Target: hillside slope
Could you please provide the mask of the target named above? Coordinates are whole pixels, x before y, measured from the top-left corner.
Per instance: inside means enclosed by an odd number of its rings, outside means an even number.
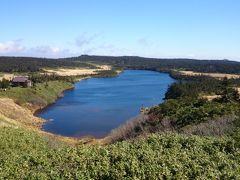
[[[145,139],[139,139],[132,142],[122,142],[105,146],[92,145],[92,146],[83,145],[77,146],[68,146],[57,141],[52,140],[30,131],[19,128],[17,129],[2,127],[0,130],[0,149],[1,153],[0,160],[0,177],[4,179],[26,179],[30,178],[43,179],[167,179],[236,179],[240,178],[240,150],[236,140],[230,137],[220,138],[207,138],[195,136],[188,136],[172,134],[158,135],[152,135]]]

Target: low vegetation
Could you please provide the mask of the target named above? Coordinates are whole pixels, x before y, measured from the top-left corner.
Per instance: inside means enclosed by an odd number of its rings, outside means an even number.
[[[1,128],[0,135],[1,139],[0,148],[1,153],[0,160],[0,177],[4,179],[99,179],[236,179],[240,178],[240,153],[238,141],[240,135],[235,133],[231,137],[217,138],[190,136],[173,134],[157,135],[152,135],[146,138],[136,140],[132,142],[122,142],[110,145],[103,146],[95,145],[79,145],[75,147],[70,147],[57,141],[53,141],[45,137],[28,130],[7,128]]]

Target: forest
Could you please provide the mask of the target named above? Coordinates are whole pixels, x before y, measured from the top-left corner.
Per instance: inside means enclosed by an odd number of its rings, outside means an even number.
[[[88,68],[93,66],[88,62],[99,64],[108,64],[113,66],[117,68],[134,69],[142,69],[155,70],[164,72],[166,71],[168,72],[173,69],[180,69],[196,71],[201,72],[208,72],[229,73],[240,74],[240,63],[238,62],[227,60],[206,60],[184,59],[165,59],[147,58],[131,56],[114,57],[108,56],[95,56],[81,55],[83,56],[69,58],[53,59],[42,58],[22,57],[0,57],[0,72],[32,72],[39,71],[43,68],[69,67],[83,67]]]
[[[2,57],[4,56],[0,57],[0,72],[12,72],[10,73],[17,72],[35,72],[39,71],[43,68],[49,68],[68,67],[73,67],[92,68],[90,67],[95,68],[95,66],[89,64],[84,62],[72,61],[63,60],[59,59],[39,58],[27,57]]]
[[[234,73],[239,74],[240,72],[240,63],[235,61],[225,60],[207,60],[185,59],[166,59],[148,58],[133,56],[112,57],[110,56],[94,56],[82,55],[82,56],[70,58],[66,58],[65,60],[69,60],[85,62],[89,61],[92,62],[98,62],[110,64],[115,66],[118,67],[130,69],[145,69],[152,70],[165,71],[169,72],[170,69],[182,69],[195,71],[202,72],[209,72],[230,73]]]

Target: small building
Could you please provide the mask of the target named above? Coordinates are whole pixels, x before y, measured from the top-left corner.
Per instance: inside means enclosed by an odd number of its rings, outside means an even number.
[[[32,85],[32,81],[27,78],[29,77],[14,77],[11,82],[12,84],[12,86],[18,86],[27,87],[31,87]]]

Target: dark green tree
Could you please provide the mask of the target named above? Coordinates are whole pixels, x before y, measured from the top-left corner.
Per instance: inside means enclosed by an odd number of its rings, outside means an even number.
[[[221,83],[220,85],[221,93],[220,91],[221,98],[218,99],[219,102],[227,103],[230,102],[238,102],[240,101],[239,98],[239,94],[237,90],[231,86],[230,80],[229,79],[225,77]]]

